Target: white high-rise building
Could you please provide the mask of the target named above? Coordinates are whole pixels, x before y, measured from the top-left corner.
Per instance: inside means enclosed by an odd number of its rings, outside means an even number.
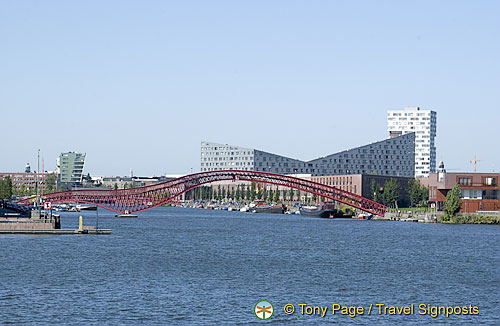
[[[387,123],[389,134],[391,138],[409,133],[415,133],[415,177],[426,177],[431,173],[436,173],[436,149],[435,145],[436,129],[436,121],[437,115],[435,111],[429,110],[423,110],[419,107],[407,107],[402,110],[389,110],[387,114]]]

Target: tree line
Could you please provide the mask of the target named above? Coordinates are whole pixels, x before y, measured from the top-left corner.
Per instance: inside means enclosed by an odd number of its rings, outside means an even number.
[[[189,190],[185,195],[185,199],[190,200],[221,200],[244,201],[264,200],[270,202],[277,202],[293,201],[307,203],[316,202],[318,198],[315,194],[304,193],[297,189],[296,190],[291,188],[287,189],[272,188],[268,189],[259,183],[252,182],[248,185],[236,185],[238,186],[224,185],[203,186]]]
[[[377,184],[373,178],[371,181],[370,188],[373,201],[380,203],[393,208],[398,208],[401,203],[400,198],[401,191],[399,183],[393,178],[389,178],[383,185]],[[408,182],[408,186],[407,190],[411,208],[412,207],[418,207],[427,205],[429,189],[418,181],[414,179],[410,179]]]

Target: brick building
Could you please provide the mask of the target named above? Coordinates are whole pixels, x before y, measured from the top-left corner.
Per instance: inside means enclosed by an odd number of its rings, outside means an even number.
[[[500,210],[500,186],[499,188],[500,173],[447,172],[444,168],[444,164],[440,162],[438,173],[431,173],[428,178],[421,178],[421,182],[429,187],[429,202],[435,203],[438,210],[442,210],[448,192],[458,183],[461,191],[462,203],[461,212],[472,213],[478,211],[493,211]]]
[[[0,178],[3,178],[7,176],[10,176],[12,183],[13,188],[21,188],[21,186],[25,186],[25,187],[30,189],[35,187],[37,180],[41,183],[43,178],[44,181],[49,173],[36,173],[8,172],[0,173]]]

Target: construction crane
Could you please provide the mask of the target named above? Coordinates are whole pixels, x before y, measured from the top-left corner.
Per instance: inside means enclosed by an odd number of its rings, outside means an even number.
[[[470,160],[470,164],[471,162],[474,166],[474,173],[476,173],[477,169],[476,170],[477,164],[477,162],[482,161],[484,160],[482,159],[477,159],[476,156],[477,155],[475,155],[473,160]]]

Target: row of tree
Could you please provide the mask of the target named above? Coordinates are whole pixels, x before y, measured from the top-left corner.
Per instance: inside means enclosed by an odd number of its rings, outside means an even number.
[[[223,200],[244,201],[265,200],[269,202],[294,201],[307,203],[310,202],[316,202],[317,198],[316,194],[308,194],[302,195],[301,190],[287,189],[267,189],[261,185],[253,182],[249,185],[227,186],[216,185],[218,186],[204,186],[193,189],[189,191],[185,194],[185,198],[189,200]]]
[[[376,183],[376,182],[373,178],[370,185],[372,200],[390,207],[398,208],[400,203],[400,197],[401,191],[399,183],[393,178],[391,178],[382,185]],[[414,179],[409,179],[407,191],[411,206],[415,206],[415,207],[427,205],[429,189],[423,185],[418,181]]]

